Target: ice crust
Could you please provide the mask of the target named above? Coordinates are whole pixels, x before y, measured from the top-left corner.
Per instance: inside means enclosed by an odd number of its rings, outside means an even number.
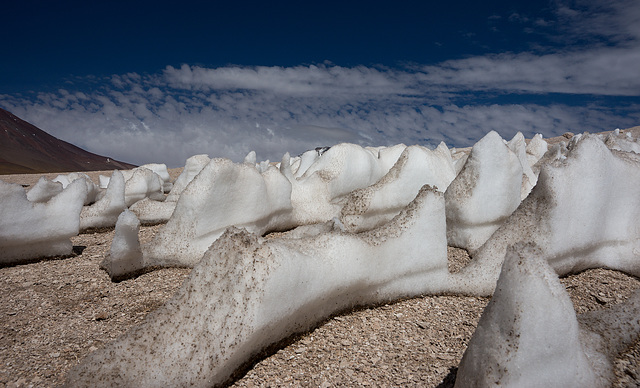
[[[230,228],[210,248],[174,297],[161,308],[148,316],[145,322],[115,342],[94,353],[68,374],[68,386],[214,386],[225,382],[237,368],[265,347],[298,332],[306,331],[331,314],[355,306],[372,304],[439,290],[447,280],[447,258],[444,222],[444,200],[442,194],[425,186],[411,204],[389,223],[368,233],[350,234],[335,230],[306,237],[264,240],[243,230]]]

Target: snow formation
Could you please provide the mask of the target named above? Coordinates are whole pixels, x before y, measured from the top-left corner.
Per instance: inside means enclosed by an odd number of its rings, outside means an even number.
[[[33,203],[28,200],[26,192],[20,185],[7,183],[0,181],[0,243],[0,265],[6,265],[29,261],[41,257],[47,257],[71,254],[73,248],[70,237],[79,234],[80,214],[81,210],[87,196],[87,186],[81,178],[68,184],[64,190],[45,203]]]
[[[523,169],[520,160],[497,133],[492,131],[474,145],[462,169],[445,192],[447,225],[447,238],[450,245],[473,251],[480,247],[518,206],[521,200]]]
[[[456,378],[456,387],[486,387],[490,386],[513,387],[551,386],[574,387],[593,387],[602,386],[602,382],[595,373],[580,339],[580,331],[573,305],[568,294],[553,271],[542,257],[541,251],[530,245],[518,244],[508,250],[493,297],[485,309],[460,363]]]
[[[391,219],[413,200],[422,186],[427,183],[443,193],[455,177],[455,169],[451,155],[445,144],[441,143],[434,151],[420,146],[412,146],[406,147],[392,168],[378,182],[365,188],[353,190],[347,197],[340,213],[340,220],[347,230],[354,232],[368,230],[383,224]]]
[[[127,277],[143,268],[142,261],[142,254],[138,237],[140,222],[132,212],[127,209],[122,212],[118,217],[115,229],[115,235],[111,247],[109,257],[104,259],[101,264],[101,267],[108,272],[113,280],[119,280]]]
[[[293,209],[293,218],[296,225],[303,225],[327,221],[339,215],[346,196],[354,190],[364,188],[375,183],[383,177],[395,163],[404,149],[404,144],[386,148],[365,148],[352,144],[343,143],[332,147],[317,157],[305,157],[306,153],[302,155],[300,165],[293,175],[294,179],[290,180],[292,185],[291,202]],[[300,170],[306,167],[307,162],[312,164],[301,174]]]
[[[144,168],[139,167],[129,171],[130,173],[124,172],[125,176],[125,203],[128,207],[145,198],[149,198],[153,200],[163,201],[165,198],[163,192],[164,183],[160,176],[151,170],[143,167]],[[126,176],[130,174],[130,178]]]
[[[310,230],[299,238],[262,239],[247,231],[231,228],[211,246],[180,289],[169,302],[148,317],[143,324],[115,342],[94,353],[70,372],[67,379],[70,386],[214,386],[225,382],[237,368],[267,346],[299,332],[308,330],[330,315],[355,306],[368,305],[429,292],[442,288],[448,277],[443,195],[425,185],[413,202],[388,224],[366,233],[354,234],[333,230],[315,235]]]
[[[258,234],[276,230],[285,230],[292,227],[291,216],[291,183],[276,167],[269,167],[264,173],[260,173],[254,166],[243,163],[234,163],[227,159],[212,159],[181,193],[172,216],[150,243],[143,247],[146,266],[193,266],[199,261],[206,250],[229,226],[236,225]]]
[[[636,195],[640,190],[640,154],[609,150],[597,135],[578,135],[563,152],[552,148],[545,158],[550,157],[543,166],[536,186],[519,207],[474,255],[472,263],[457,274],[461,279],[461,291],[472,294],[490,295],[493,291],[508,246],[521,241],[533,243],[543,250],[543,255],[559,275],[600,267],[619,270],[640,277],[640,261],[637,256],[640,251],[640,204]]]
[[[118,170],[114,170],[105,191],[100,199],[91,205],[83,207],[80,216],[80,229],[85,230],[93,228],[100,228],[111,227],[115,225],[119,215],[126,209],[125,194],[125,185],[123,173]]]
[[[63,183],[56,181],[52,181],[43,176],[27,191],[27,198],[30,202],[37,203],[44,203],[48,201],[56,195],[63,191]]]
[[[145,198],[135,203],[129,208],[143,224],[155,224],[168,221],[175,209],[178,200],[181,193],[211,159],[206,155],[196,155],[188,158],[182,172],[171,186],[171,190],[163,202],[149,198]],[[165,181],[165,188],[168,183]]]

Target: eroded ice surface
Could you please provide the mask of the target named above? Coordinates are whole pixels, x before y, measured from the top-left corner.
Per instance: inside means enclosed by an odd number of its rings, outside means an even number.
[[[128,210],[124,210],[118,217],[115,229],[115,235],[110,250],[110,255],[101,262],[101,268],[105,269],[110,275],[113,280],[118,280],[126,278],[135,273],[143,269],[143,258],[138,237],[140,226],[140,222],[132,212]]]
[[[295,179],[291,180],[292,187],[291,200],[293,208],[293,218],[296,225],[301,225],[324,222],[338,216],[344,202],[344,197],[354,190],[364,188],[377,182],[391,169],[404,149],[405,145],[375,149],[366,149],[357,145],[343,143],[332,147],[320,155],[307,157],[314,162],[305,170],[303,175],[297,177],[297,173],[293,174]],[[304,153],[298,171],[303,167],[307,160]]]
[[[147,246],[143,247],[146,264],[151,266],[160,265],[192,266],[197,263],[208,248],[224,231],[228,226],[235,225],[260,234],[268,230],[285,230],[291,228],[291,183],[277,168],[271,167],[261,174],[254,166],[243,163],[234,163],[227,159],[212,159],[193,180],[181,194],[173,214],[167,223]]]
[[[143,224],[155,224],[168,221],[174,211],[181,193],[202,169],[209,163],[210,159],[207,155],[196,155],[188,158],[182,172],[173,184],[171,190],[164,201],[160,201],[149,198],[145,198],[135,203],[129,208]]]
[[[469,343],[457,372],[456,387],[487,387],[491,386],[522,387],[554,386],[565,387],[610,387],[614,377],[613,368],[616,358],[640,337],[640,291],[636,291],[627,301],[603,310],[592,311],[576,316],[570,297],[560,282],[557,275],[543,255],[544,251],[532,244],[519,243],[508,248],[494,295],[487,306]]]
[[[32,202],[46,202],[55,196],[63,191],[63,185],[61,182],[55,181],[50,180],[43,176],[27,191],[27,199]]]

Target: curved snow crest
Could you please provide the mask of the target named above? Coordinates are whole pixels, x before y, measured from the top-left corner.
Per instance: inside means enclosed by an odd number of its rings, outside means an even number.
[[[139,167],[132,170],[127,170],[122,174],[125,174],[125,202],[128,208],[136,202],[148,197],[153,200],[164,201],[165,198],[163,192],[164,183],[161,177],[150,169],[142,167]],[[131,175],[130,178],[126,176]]]
[[[183,170],[174,183],[165,201],[168,202],[177,202],[180,195],[188,185],[202,170],[211,160],[208,155],[203,154],[199,155],[195,155],[188,158],[185,163]]]
[[[475,254],[471,264],[455,275],[462,292],[480,295],[490,295],[493,291],[508,246],[521,241],[535,243],[559,275],[600,267],[618,270],[640,277],[640,225],[637,221],[640,217],[640,202],[637,197],[640,187],[640,155],[611,150],[595,135],[575,136],[565,157],[549,160],[542,167],[537,185],[519,207]],[[557,153],[554,148],[548,153]]]
[[[209,247],[224,231],[227,227],[233,225],[246,228],[252,232],[262,234],[268,231],[286,230],[293,226],[291,219],[291,183],[274,167],[270,167],[262,174],[253,166],[242,163],[234,163],[227,159],[212,159],[182,192],[170,219],[149,244],[143,247],[145,266],[194,266]]]
[[[340,220],[348,231],[355,232],[372,229],[390,220],[414,199],[421,187],[426,184],[436,187],[439,191],[444,192],[456,175],[451,154],[445,144],[441,143],[434,151],[417,145],[406,147],[391,169],[377,182],[370,186],[352,191],[347,197],[340,213]]]
[[[56,176],[52,181],[61,183],[64,189],[71,183],[77,180],[82,180],[87,188],[87,193],[84,200],[84,205],[88,205],[96,201],[97,197],[99,193],[99,188],[91,179],[87,174],[80,172],[74,172],[67,174],[61,174]]]
[[[77,179],[67,185],[65,189],[45,203],[32,203],[27,199],[27,195],[22,187],[16,184],[10,184],[0,180],[0,239],[0,265],[16,264],[43,257],[48,257],[71,254],[73,248],[70,238],[79,233],[80,213],[87,196],[87,186],[84,179]]]
[[[174,297],[161,308],[150,314],[143,324],[104,348],[91,354],[67,375],[67,386],[212,386],[221,384],[228,380],[236,370],[263,349],[295,333],[307,331],[332,314],[357,306],[363,306],[443,290],[448,280],[446,241],[444,225],[444,200],[442,194],[425,185],[413,202],[394,219],[382,227],[366,233],[352,234],[335,231],[315,235],[310,231],[300,238],[279,238],[266,240],[243,230],[231,227],[212,245]]]

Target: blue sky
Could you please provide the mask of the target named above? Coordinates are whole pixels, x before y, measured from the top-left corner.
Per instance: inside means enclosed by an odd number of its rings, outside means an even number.
[[[450,146],[470,146],[492,129],[508,139],[520,130],[528,137],[540,132],[547,137],[572,132],[609,130],[640,125],[640,4],[637,0],[498,1],[396,2],[226,2],[103,2],[38,2],[26,0],[5,5],[0,35],[4,37],[0,74],[0,106],[60,138],[97,153],[133,163],[163,162],[173,167],[183,165],[186,158],[199,153],[239,160],[253,149],[260,159],[278,160],[286,151],[296,155],[307,149],[346,141],[365,145],[418,144],[434,146],[443,140]]]

